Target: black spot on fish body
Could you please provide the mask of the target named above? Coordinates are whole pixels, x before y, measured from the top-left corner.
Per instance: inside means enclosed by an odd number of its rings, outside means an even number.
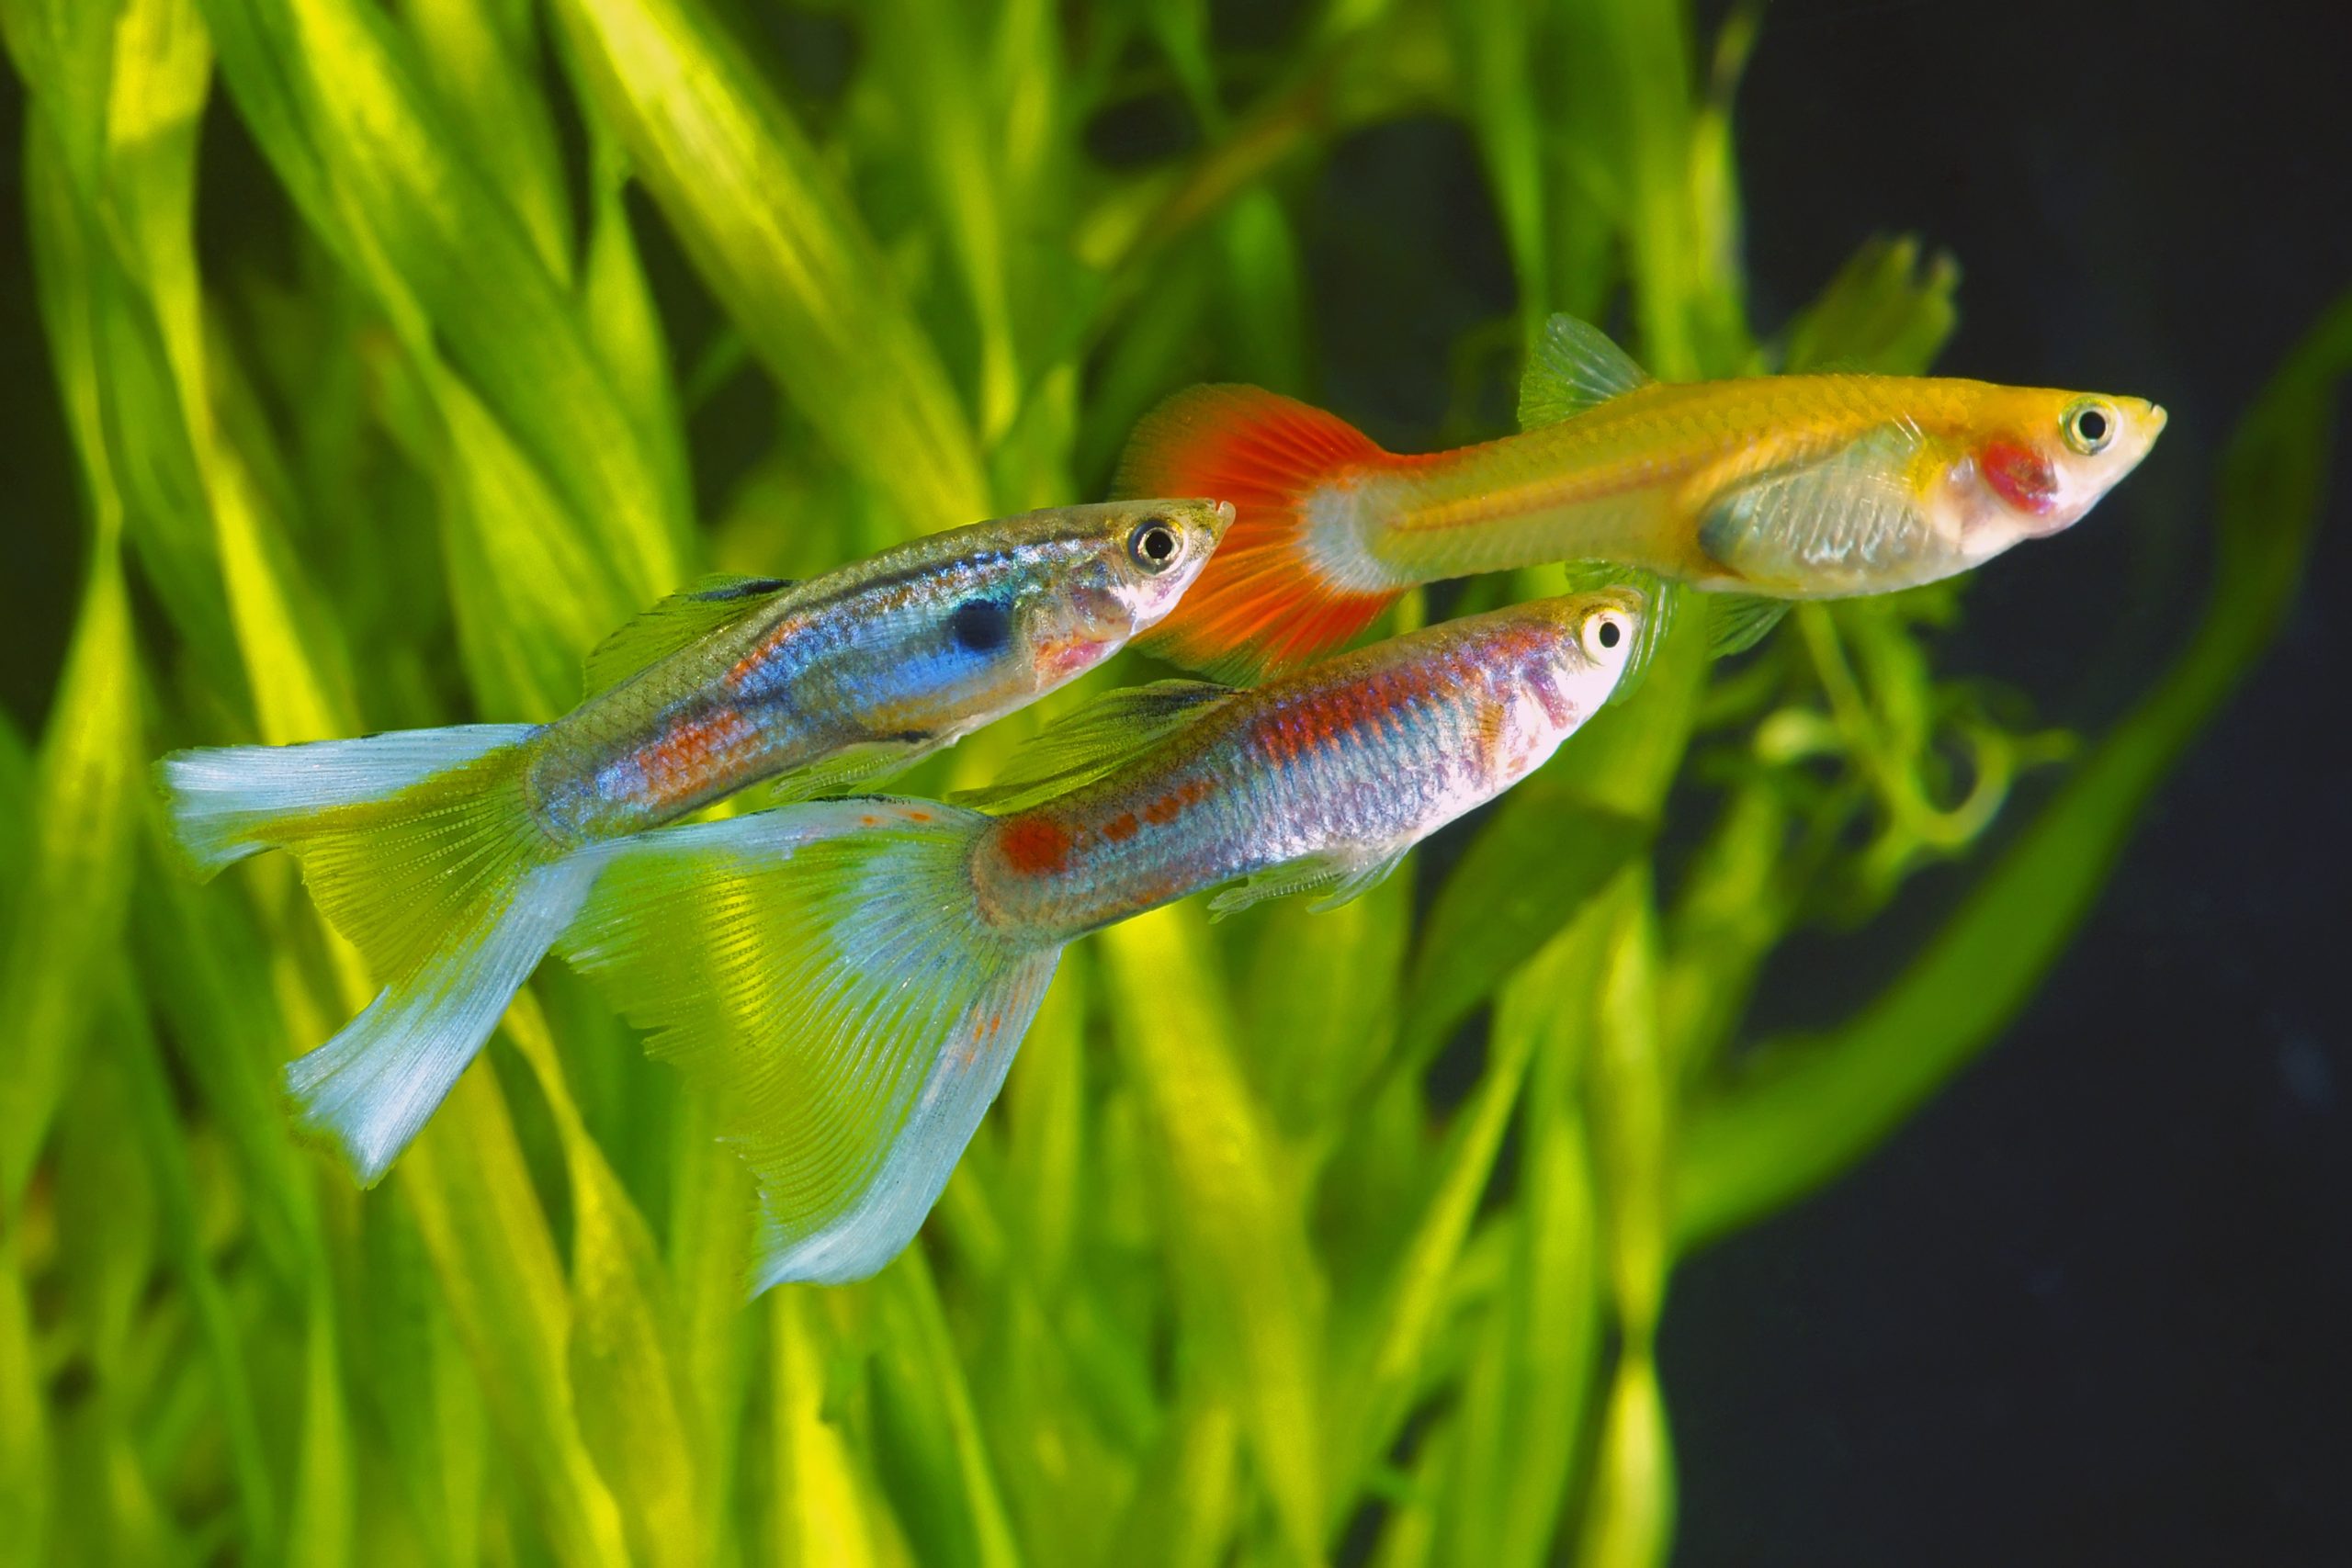
[[[949,630],[958,647],[967,651],[981,654],[991,654],[1005,649],[1011,638],[1011,615],[1001,602],[978,597],[959,604],[949,617]]]
[[[701,602],[724,602],[768,594],[794,585],[794,581],[768,578],[750,578],[688,594],[689,598]]]

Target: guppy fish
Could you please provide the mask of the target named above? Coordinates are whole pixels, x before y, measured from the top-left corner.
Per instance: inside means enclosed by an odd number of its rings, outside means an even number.
[[[1166,613],[1196,577],[1233,516],[1221,502],[1151,500],[1044,511],[933,535],[807,581],[723,579],[663,601],[591,653],[583,704],[548,725],[471,725],[290,746],[209,749],[173,753],[157,765],[176,836],[203,875],[267,847],[293,852],[324,916],[359,948],[384,988],[355,1021],[287,1069],[302,1123],[336,1140],[363,1180],[375,1181],[439,1104],[589,890],[612,843],[780,774],[787,794],[818,795],[906,763],[1042,696],[1102,660]]]
[[[1081,935],[1236,878],[1250,878],[1212,903],[1217,913],[1281,894],[1325,887],[1327,908],[1374,886],[1423,837],[1526,776],[1608,698],[1639,632],[1642,598],[1623,589],[1521,604],[1388,640],[1250,692],[1175,681],[1115,693],[1041,736],[978,809],[903,798],[827,801],[643,835],[620,851],[557,951],[594,980],[724,1107],[728,1136],[759,1177],[766,1224],[755,1282],[853,1280],[877,1270],[912,1238],[998,1090],[1067,944]]]
[[[1201,583],[1142,646],[1183,665],[1238,680],[1288,666],[1348,640],[1410,586],[1452,577],[1556,561],[1607,560],[1719,592],[1754,597],[1725,610],[1760,632],[1780,611],[1762,602],[1868,594],[1941,579],[2072,525],[2144,457],[2166,422],[2163,409],[2139,399],[1998,386],[1969,380],[1838,374],[1780,376],[1678,384],[1657,382],[1595,327],[1555,314],[1532,352],[1521,396],[1521,434],[1428,456],[1391,454],[1336,416],[1254,387],[1199,386],[1177,394],[1138,423],[1122,460],[1120,493],[1207,493],[1233,501],[1239,518]]]

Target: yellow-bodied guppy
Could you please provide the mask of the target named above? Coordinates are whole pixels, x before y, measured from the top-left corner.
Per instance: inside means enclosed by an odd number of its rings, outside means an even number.
[[[1747,600],[1738,619],[1760,631],[1780,602],[1873,593],[1939,580],[2073,525],[2145,457],[2166,422],[2163,409],[2139,399],[1929,378],[1820,373],[1667,384],[1654,379],[1595,327],[1558,314],[1535,343],[1521,388],[1521,434],[1424,456],[1388,453],[1339,417],[1258,388],[1212,384],[1178,393],[1137,424],[1121,464],[1122,493],[1202,493],[1232,501],[1238,519],[1203,581],[1140,646],[1188,666],[1239,680],[1287,667],[1347,641],[1411,586],[1453,577],[1559,561],[1606,561]]]

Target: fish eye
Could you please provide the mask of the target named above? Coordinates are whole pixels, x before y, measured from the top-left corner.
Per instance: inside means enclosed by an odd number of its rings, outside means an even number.
[[[2078,454],[2087,456],[2097,455],[2112,442],[2118,423],[2114,411],[2097,400],[2085,400],[2071,406],[2063,416],[2063,431],[2067,446]]]
[[[1139,524],[1129,538],[1127,548],[1130,558],[1139,569],[1148,574],[1156,575],[1165,571],[1179,559],[1182,547],[1180,536],[1165,517],[1153,516]]]
[[[1586,622],[1582,638],[1587,654],[1598,661],[1630,644],[1632,632],[1630,624],[1623,613],[1613,610],[1605,610],[1596,614]]]

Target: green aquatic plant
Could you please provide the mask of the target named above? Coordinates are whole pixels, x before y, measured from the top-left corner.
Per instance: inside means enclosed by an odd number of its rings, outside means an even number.
[[[1639,687],[1476,825],[1452,865],[1323,916],[1279,904],[1213,928],[1194,904],[1122,925],[1079,947],[920,1246],[865,1284],[744,1297],[747,1183],[699,1105],[564,971],[543,973],[416,1146],[370,1191],[292,1138],[277,1073],[367,1000],[368,978],[277,863],[199,889],[170,864],[144,769],[167,746],[556,715],[576,698],[581,655],[633,612],[707,568],[800,573],[930,529],[1099,491],[1126,426],[1162,391],[1207,373],[1311,390],[1298,181],[1351,130],[1409,113],[1454,117],[1476,140],[1530,331],[1552,310],[1626,314],[1644,359],[1669,378],[1835,363],[1924,369],[1953,322],[1955,269],[1903,242],[1871,245],[1773,340],[1752,335],[1741,283],[1730,107],[1757,14],[1738,6],[1702,56],[1678,10],[1628,0],[1334,3],[1302,14],[1283,52],[1220,55],[1198,3],[898,0],[790,18],[811,57],[859,43],[841,81],[788,73],[770,8],[690,0],[0,0],[8,52],[25,88],[22,180],[48,351],[82,483],[85,578],[40,737],[0,736],[0,1539],[24,1562],[1087,1563],[1659,1562],[1673,1530],[1672,1448],[1651,1344],[1676,1258],[1836,1178],[2002,1030],[2065,946],[2159,780],[2260,651],[2298,580],[2335,383],[2352,364],[2352,298],[2321,321],[2235,431],[2219,488],[2210,604],[2137,707],[2082,740],[2016,725],[2013,705],[1931,666],[1920,633],[1956,614],[1957,587],[1799,610],[1755,655],[1711,664],[1703,615],[1680,614]],[[1852,1019],[1799,1037],[1748,1038],[1747,1000],[1777,945],[1803,927],[1867,921],[1926,863],[1962,860],[1971,890]],[[1087,138],[1106,110],[1173,104],[1197,132],[1171,152],[1109,165]],[[968,740],[918,785],[984,782],[1035,714]],[[1551,570],[1470,587],[1466,601],[1557,584]],[[2026,769],[2052,776],[2029,814],[2007,800]]]

